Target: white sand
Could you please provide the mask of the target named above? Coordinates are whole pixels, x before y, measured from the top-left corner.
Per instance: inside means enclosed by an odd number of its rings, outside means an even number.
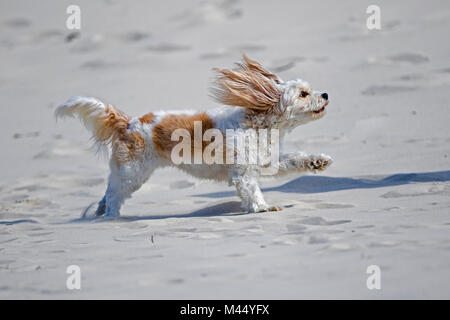
[[[0,146],[0,298],[172,298],[296,299],[304,298],[450,298],[450,133],[449,129],[450,41],[450,6],[448,1],[381,1],[382,31],[367,31],[365,24],[367,3],[359,1],[276,1],[228,1],[216,2],[158,1],[133,1],[133,5],[112,1],[78,1],[82,11],[82,35],[70,42],[63,40],[71,32],[65,28],[66,8],[72,1],[1,1],[0,6],[0,98]],[[54,123],[53,108],[73,95],[95,95],[135,116],[159,109],[206,108],[215,106],[207,96],[214,66],[228,67],[244,53],[263,62],[286,79],[303,77],[319,90],[328,91],[331,101],[326,118],[299,128],[288,137],[287,149],[327,153],[336,160],[330,169],[319,175],[264,182],[266,199],[285,207],[281,213],[240,214],[234,190],[226,185],[197,180],[173,169],[160,171],[122,208],[122,220],[105,222],[77,222],[83,209],[103,196],[108,163],[89,152],[89,135],[76,120]],[[66,290],[66,266],[79,264],[82,274],[82,290]],[[382,269],[381,291],[366,289],[366,268],[374,263]]]

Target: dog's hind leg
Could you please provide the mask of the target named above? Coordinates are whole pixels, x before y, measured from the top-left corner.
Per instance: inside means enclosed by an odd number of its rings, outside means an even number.
[[[148,178],[154,169],[151,163],[146,160],[145,153],[146,143],[141,133],[133,131],[126,131],[117,136],[113,136],[112,146],[111,144],[110,174],[108,180],[108,185],[105,196],[99,203],[97,211],[97,215],[103,215],[106,217],[118,217],[120,214],[120,209],[126,199],[130,198],[133,192],[137,191]]]
[[[105,214],[106,206],[106,194],[100,201],[98,204],[98,206],[95,213],[95,216],[100,216],[104,214]]]
[[[111,172],[108,181],[108,186],[105,195],[99,203],[96,213],[97,217],[103,215],[106,217],[116,217],[120,216],[120,209],[124,202],[147,181],[154,169],[152,168],[143,167],[142,163],[134,162],[123,164],[118,166],[111,160]]]
[[[129,188],[126,187],[126,180],[117,173],[112,171],[110,174],[108,181],[108,186],[105,195],[99,203],[97,209],[95,213],[96,216],[115,217],[120,216],[120,209],[125,200],[131,196],[132,192]],[[141,187],[136,185],[135,190]]]

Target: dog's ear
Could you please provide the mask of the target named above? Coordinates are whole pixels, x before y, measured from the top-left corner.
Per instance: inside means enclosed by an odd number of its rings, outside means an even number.
[[[249,59],[248,59],[244,54],[244,62],[235,64],[238,66],[234,69],[213,69],[220,74],[217,79],[217,86],[212,88],[213,98],[220,103],[227,105],[244,107],[259,112],[266,111],[277,106],[280,100],[281,92],[277,85],[279,82],[279,78],[265,69],[257,62]]]

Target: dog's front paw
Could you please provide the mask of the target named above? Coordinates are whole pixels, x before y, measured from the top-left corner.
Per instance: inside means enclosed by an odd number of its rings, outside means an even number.
[[[321,154],[317,156],[315,155],[311,156],[311,158],[307,163],[307,165],[308,169],[314,172],[318,171],[322,171],[329,167],[332,164],[333,160],[330,156],[323,154]]]

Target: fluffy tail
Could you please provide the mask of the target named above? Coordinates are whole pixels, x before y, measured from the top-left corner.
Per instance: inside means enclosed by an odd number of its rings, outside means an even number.
[[[129,122],[131,118],[126,114],[110,105],[92,97],[73,97],[63,104],[59,105],[55,111],[55,115],[56,119],[69,116],[73,117],[77,116],[82,121],[85,126],[92,134],[92,139],[97,150],[104,150],[118,137],[125,134],[128,127]]]

